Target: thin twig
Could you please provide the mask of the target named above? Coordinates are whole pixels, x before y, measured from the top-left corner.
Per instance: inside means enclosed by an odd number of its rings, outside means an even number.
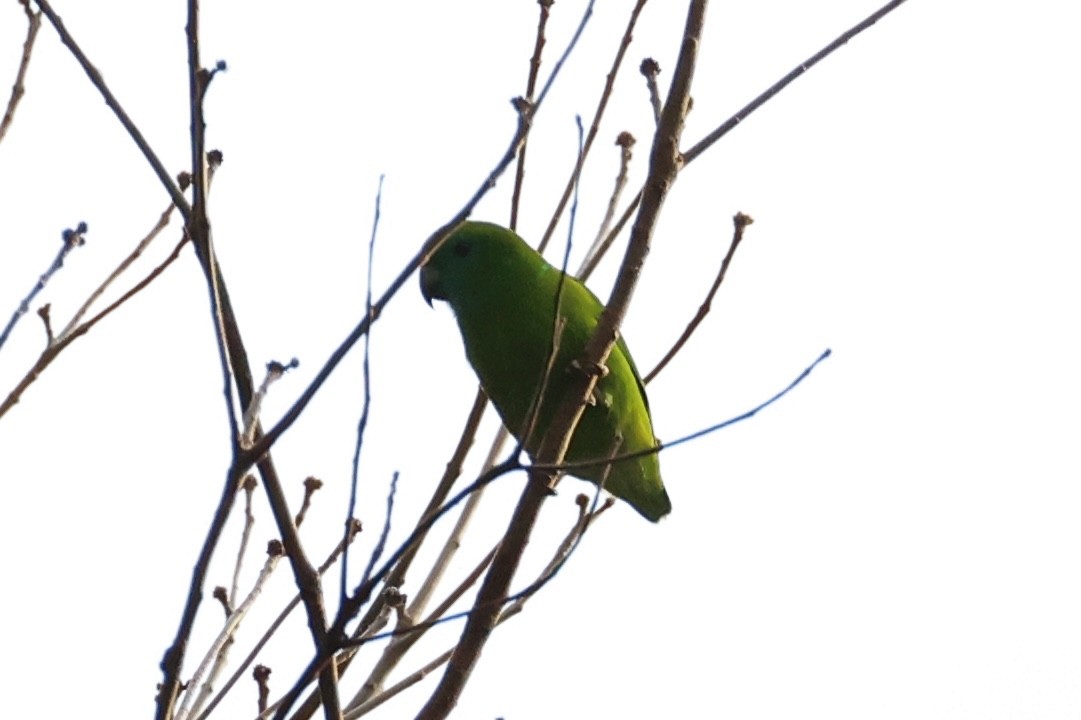
[[[738,212],[733,218],[734,229],[731,243],[723,259],[716,277],[703,302],[678,339],[657,365],[643,378],[643,384],[647,384],[658,375],[684,346],[697,328],[709,313],[715,296],[726,276],[727,270],[742,239],[746,226],[754,222],[750,216]]]
[[[246,556],[255,519],[252,509],[253,496],[257,481],[254,475],[247,474],[241,482],[241,488],[244,493],[244,523],[233,572],[231,588],[228,597],[229,606],[235,608],[238,596],[240,575],[243,565],[243,561]]]
[[[577,27],[560,58],[556,62],[535,102],[539,106],[547,96],[559,75],[564,65],[569,58],[576,46],[592,16],[595,0],[589,0]]]
[[[293,358],[288,364],[273,360],[267,363],[264,377],[242,417],[241,447],[249,447],[253,442],[259,427],[262,404],[269,392],[271,386],[283,377],[285,373],[300,366],[297,358]]]
[[[0,120],[0,142],[2,142],[14,119],[14,115],[21,99],[25,93],[25,79],[37,34],[40,28],[41,18],[41,11],[33,12],[26,0],[21,0],[28,22],[27,33],[24,43],[19,67],[17,71],[11,94],[3,116]]]
[[[759,412],[781,399],[806,379],[816,367],[832,355],[831,349],[826,349],[793,380],[780,391],[765,401],[739,415],[699,430],[687,435],[666,443],[659,443],[653,447],[603,458],[557,463],[533,463],[528,469],[547,473],[562,472],[572,473],[577,470],[612,464],[653,454],[687,443],[753,417]]]
[[[652,109],[653,109],[655,122],[659,124],[662,109],[657,78],[661,72],[659,63],[654,58],[645,58],[640,65],[640,71],[646,80],[647,88]]]
[[[53,26],[63,43],[77,60],[93,84],[102,95],[108,107],[112,110],[151,166],[166,191],[187,222],[190,218],[191,208],[181,191],[136,125],[130,118],[106,84],[100,73],[92,64],[71,35],[66,29],[60,17],[56,14],[48,0],[33,0],[39,7]]]
[[[801,63],[697,143],[684,153],[684,164],[690,163],[721,138],[791,83],[828,56],[901,5],[906,0],[891,0],[866,18],[844,32],[820,50]]]
[[[600,123],[609,102],[617,75],[633,37],[633,32],[641,12],[647,0],[638,0],[632,10],[611,67],[607,75],[584,145],[584,149],[574,168],[537,248],[539,252],[543,253],[549,242],[568,202],[577,178],[581,173],[581,167],[589,153],[599,129]]]
[[[86,223],[80,222],[75,230],[67,229],[63,231],[61,248],[47,270],[43,273],[28,294],[19,304],[6,326],[0,334],[0,350],[5,344],[18,321],[25,315],[34,299],[46,286],[50,280],[63,266],[64,261],[68,254],[85,243]]]
[[[453,528],[417,592],[411,596],[411,602],[406,612],[407,617],[416,618],[423,613],[432,595],[440,583],[450,563],[461,546],[463,536],[483,497],[484,491],[483,487],[469,494]],[[403,646],[393,642],[388,645],[368,676],[357,696],[350,704],[351,706],[366,701],[370,695],[382,687],[387,675],[394,670],[412,643]],[[505,427],[500,427],[482,467],[482,472],[488,472],[495,464],[509,435]],[[459,592],[465,592],[460,584],[458,589],[450,595],[429,617],[440,617],[446,610],[443,606],[453,602]],[[396,587],[389,576],[386,582],[387,587]],[[354,633],[353,640],[361,638],[359,634]],[[372,637],[366,633],[364,637],[366,642]],[[475,571],[480,575],[484,568]],[[476,577],[469,584],[475,583]]]
[[[605,245],[604,241],[612,222],[620,198],[626,186],[628,178],[629,165],[633,155],[632,149],[636,141],[631,133],[625,131],[618,134],[615,144],[620,148],[620,163],[612,194],[609,199],[604,217],[598,228],[597,235],[584,257],[583,262],[576,276],[583,281],[590,275],[600,259],[606,252],[611,243]]]
[[[93,304],[120,275],[138,259],[149,245],[169,223],[170,216],[175,209],[175,205],[171,201],[150,231],[137,244],[135,248],[105,280],[91,294],[70,320],[65,328],[59,333],[58,337],[63,337],[72,331],[78,324]]]
[[[313,476],[308,476],[303,483],[305,491],[302,500],[301,506],[294,520],[294,524],[299,528],[302,524],[311,505],[312,499],[315,493],[323,487],[323,482],[319,479]],[[349,526],[348,531],[355,534],[358,530],[356,526],[358,522],[354,520]],[[346,543],[345,548],[347,549],[348,543]]]
[[[343,533],[348,534],[356,513],[357,493],[359,482],[360,454],[369,417],[371,398],[370,365],[370,340],[371,332],[365,333],[362,364],[362,409],[358,422],[352,462],[350,485],[350,493]],[[370,318],[372,311],[372,285],[374,252],[381,212],[381,204],[384,176],[380,175],[376,196],[373,219],[368,248],[365,300],[365,316]],[[348,545],[346,547],[340,574],[339,604],[346,597],[348,577]],[[389,529],[390,517],[389,508],[386,525]],[[369,567],[376,561],[373,554]]]
[[[368,584],[374,567],[384,552],[390,531],[399,474],[396,470],[392,476],[386,499],[386,514],[382,531],[369,559],[369,562],[365,570],[361,584]],[[342,599],[346,596],[343,592]]]
[[[541,64],[542,53],[546,43],[546,37],[545,32],[554,0],[538,0],[539,15],[533,54],[530,59],[529,70],[524,98],[529,102],[533,103],[535,90]],[[521,147],[516,164],[514,185],[512,192],[509,227],[513,229],[517,229],[520,198],[524,182],[525,164],[528,145],[528,135]]]
[[[0,405],[0,419],[19,402],[24,392],[68,345],[85,334],[99,322],[147,286],[177,259],[187,240],[186,234],[174,248],[171,254],[123,295],[96,315],[66,335],[63,339],[48,346],[30,369]]]

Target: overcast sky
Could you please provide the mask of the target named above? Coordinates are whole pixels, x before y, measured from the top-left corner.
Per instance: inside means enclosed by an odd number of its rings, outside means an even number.
[[[834,354],[790,395],[752,419],[661,455],[673,513],[656,527],[618,504],[590,532],[561,574],[491,639],[460,702],[458,717],[982,718],[1076,718],[1081,709],[1079,328],[1078,19],[1068,4],[911,1],[795,83],[683,171],[664,210],[624,331],[639,368],[652,369],[702,302],[726,248],[736,211],[755,217],[704,326],[649,389],[656,434],[668,441],[746,411],[784,387],[827,347]],[[216,244],[253,364],[298,357],[301,366],[272,388],[263,419],[277,420],[362,315],[367,246],[380,175],[385,175],[373,275],[380,294],[430,233],[460,208],[502,155],[516,125],[509,99],[523,93],[536,24],[536,2],[494,0],[468,3],[203,3],[203,61],[226,60],[207,97],[208,144],[225,152],[209,203]],[[228,429],[206,292],[190,249],[145,293],[71,346],[0,420],[7,588],[0,626],[10,715],[40,713],[43,701],[126,718],[151,714],[160,657],[175,633],[193,565],[228,467]],[[157,220],[169,200],[147,165],[52,29],[43,25],[13,127],[0,146],[0,322],[5,322],[57,254],[62,229],[88,222],[87,244],[73,252],[0,351],[0,399],[21,379],[44,345],[37,307],[48,301],[57,330]],[[448,459],[477,386],[448,307],[426,308],[413,278],[372,332],[372,416],[362,458],[359,514],[365,526],[349,575],[356,582],[381,524],[389,476],[401,472],[391,543],[408,532]],[[184,3],[55,0],[58,12],[171,172],[189,166]],[[712,4],[683,145],[690,146],[778,78],[879,5],[865,0],[812,3],[778,0]],[[575,114],[590,118],[632,3],[603,1],[539,115],[531,138],[519,232],[534,243],[543,233],[576,156]],[[294,504],[308,474],[326,482],[301,531],[311,556],[320,562],[340,535],[361,395],[360,352],[353,352],[273,453]],[[570,263],[575,266],[596,232],[619,162],[613,139],[624,129],[637,137],[629,194],[644,177],[653,120],[638,62],[652,56],[670,81],[686,4],[656,1],[646,6],[583,180]],[[519,472],[493,485],[451,574],[450,589],[501,535],[525,478]],[[574,495],[592,487],[568,478],[545,507],[516,588],[530,582],[575,518]],[[312,652],[300,615],[266,651],[276,697]],[[26,30],[21,6],[0,6],[0,86],[12,84]],[[238,660],[295,587],[283,563],[233,650]],[[552,7],[545,67],[565,48],[585,4],[564,0]],[[462,628],[457,622],[434,631],[399,668],[404,676],[454,643]],[[231,521],[207,583],[228,585],[241,525]],[[512,176],[503,177],[475,217],[507,223]],[[440,671],[372,717],[412,717]],[[189,653],[189,674],[222,618],[208,599]],[[122,288],[165,257],[180,237],[176,217]],[[223,710],[225,718],[253,716],[254,690],[246,678]],[[261,490],[256,495],[255,547],[276,536]],[[489,415],[466,469],[475,475],[497,423]],[[589,283],[606,299],[619,261],[614,254]],[[568,230],[564,219],[548,257],[556,261]],[[251,584],[261,552],[244,569]],[[361,678],[345,676],[346,697]]]

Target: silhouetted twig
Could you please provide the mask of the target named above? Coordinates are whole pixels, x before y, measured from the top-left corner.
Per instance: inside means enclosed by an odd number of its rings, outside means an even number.
[[[63,231],[62,236],[63,244],[48,269],[39,278],[29,293],[19,304],[6,326],[0,334],[0,350],[3,347],[17,323],[28,310],[35,297],[43,290],[51,279],[63,266],[64,261],[68,254],[85,243],[86,223],[80,222],[75,230],[67,229]]]

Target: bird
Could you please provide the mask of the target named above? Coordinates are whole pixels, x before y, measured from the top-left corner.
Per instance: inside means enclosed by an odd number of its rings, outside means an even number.
[[[515,232],[492,222],[468,221],[458,227],[422,265],[419,275],[421,293],[430,307],[433,300],[446,301],[456,316],[467,358],[506,427],[533,459],[576,370],[577,362],[597,324],[605,305],[580,281],[553,266]],[[622,335],[613,347],[569,445],[563,462],[570,463],[595,460],[657,448],[645,387]],[[590,466],[567,468],[567,474],[598,484],[653,523],[671,512],[671,503],[661,477],[658,453],[654,452]],[[531,424],[531,414],[547,369],[547,385]],[[560,328],[556,322],[556,293],[562,293],[559,302]],[[553,341],[557,349],[552,360]]]

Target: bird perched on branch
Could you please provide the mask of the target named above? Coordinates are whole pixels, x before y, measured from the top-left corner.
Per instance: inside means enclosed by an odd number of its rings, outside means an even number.
[[[513,231],[492,223],[468,222],[458,228],[420,269],[421,292],[430,306],[433,299],[448,301],[457,319],[467,356],[508,430],[519,439],[533,458],[571,382],[576,362],[596,327],[604,305],[581,282],[555,268]],[[612,350],[565,455],[565,463],[598,460],[657,447],[645,389],[622,336]],[[597,483],[654,523],[671,511],[671,505],[660,475],[658,454],[654,453],[567,471],[571,475]],[[548,383],[535,415],[531,412],[547,370]],[[556,320],[557,297],[559,293],[559,324]],[[556,352],[549,366],[554,341]]]

